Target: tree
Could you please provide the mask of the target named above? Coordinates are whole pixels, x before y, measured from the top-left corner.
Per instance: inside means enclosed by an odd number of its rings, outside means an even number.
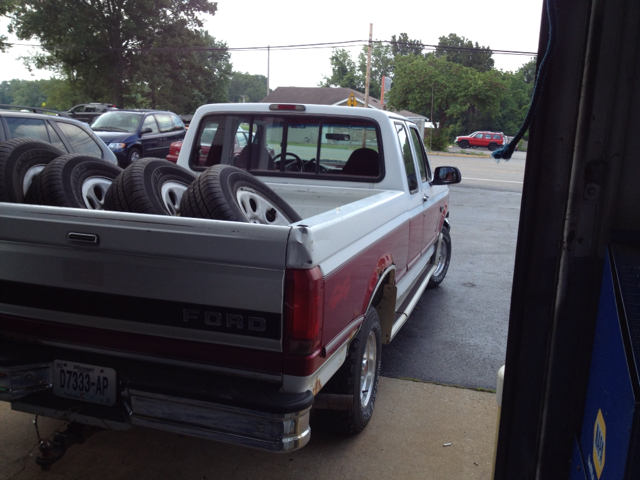
[[[334,48],[330,60],[332,68],[332,73],[330,77],[324,76],[322,81],[317,85],[321,87],[338,87],[349,88],[360,91],[364,91],[364,84],[363,79],[358,73],[356,69],[356,65],[347,49]]]
[[[494,118],[499,113],[500,101],[505,90],[505,84],[500,73],[495,71],[481,72],[435,56],[405,56],[396,59],[394,83],[390,95],[390,107],[398,109],[405,109],[429,117],[432,109],[434,113],[432,120],[436,123],[434,135],[434,146],[442,148],[449,140],[449,129],[471,108],[475,108]]]
[[[247,73],[238,72],[234,72],[231,78],[228,95],[228,102],[259,102],[267,96],[267,78],[263,75],[255,75]]]
[[[495,61],[491,58],[493,53],[489,47],[479,46],[477,42],[473,45],[472,41],[463,37],[459,37],[452,32],[448,37],[440,37],[438,45],[434,53],[437,58],[446,58],[449,62],[457,63],[466,67],[474,68],[479,71],[486,72],[493,69]]]
[[[173,50],[174,57],[182,57],[191,52],[190,47],[203,47],[206,36],[197,30],[202,27],[201,14],[215,14],[218,4],[205,0],[137,0],[133,2],[125,0],[92,1],[80,0],[23,0],[13,5],[9,30],[23,40],[37,38],[45,47],[43,52],[32,57],[29,61],[34,67],[50,69],[69,81],[73,87],[94,101],[110,101],[126,107],[125,99],[138,98],[145,85],[140,84],[142,76],[151,73],[150,62],[156,61],[154,72],[159,78],[169,76],[160,71],[171,67],[157,62],[159,58],[167,59],[156,48],[165,47],[169,41],[183,50]],[[208,70],[204,67],[199,71],[193,71],[191,75],[200,75]],[[152,96],[146,100],[154,103]],[[174,81],[171,85],[175,87],[179,84]],[[153,79],[146,87],[153,84]]]
[[[401,33],[396,40],[396,35],[392,35],[391,39],[391,43],[392,53],[393,57],[399,56],[414,55],[421,55],[423,50],[422,41],[409,39],[407,33]]]
[[[537,58],[535,57],[521,67],[517,72],[523,74],[523,81],[527,84],[532,86],[532,89],[536,79],[537,71]]]
[[[379,99],[381,95],[381,86],[382,76],[392,76],[394,65],[394,57],[392,51],[392,46],[381,42],[374,42],[372,48],[369,94],[373,97]],[[358,58],[358,74],[361,79],[362,85],[366,88],[366,72],[368,52],[368,47],[363,47]]]
[[[219,42],[205,31],[184,31],[175,25],[175,35],[167,35],[155,42],[157,50],[148,54],[142,53],[138,61],[140,67],[134,83],[139,86],[137,93],[140,98],[137,102],[151,108],[158,108],[183,113],[192,113],[201,105],[209,103],[219,103],[226,102],[232,68],[225,42]]]

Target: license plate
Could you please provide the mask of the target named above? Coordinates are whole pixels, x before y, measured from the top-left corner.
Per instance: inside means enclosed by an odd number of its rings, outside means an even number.
[[[54,360],[54,375],[53,390],[55,395],[62,397],[98,404],[111,406],[115,404],[116,400],[116,373],[113,369],[80,363],[70,362],[59,360]]]

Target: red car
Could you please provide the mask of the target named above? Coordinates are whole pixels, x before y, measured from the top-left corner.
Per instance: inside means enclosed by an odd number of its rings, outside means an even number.
[[[456,137],[455,143],[462,149],[483,147],[491,151],[497,150],[500,147],[508,143],[507,137],[502,132],[495,132],[479,131],[467,136],[462,136]]]
[[[206,161],[210,146],[216,131],[216,129],[204,129],[202,133],[200,145],[200,164],[204,165]],[[248,143],[248,132],[244,130],[239,129],[236,134],[234,145],[234,156],[239,155],[242,150]],[[169,153],[166,157],[167,160],[176,163],[183,144],[183,142],[181,141],[170,143]]]

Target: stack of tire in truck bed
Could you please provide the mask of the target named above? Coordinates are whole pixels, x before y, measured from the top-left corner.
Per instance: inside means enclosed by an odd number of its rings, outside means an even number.
[[[0,202],[25,203],[62,207],[213,219],[268,224],[287,225],[301,220],[298,214],[282,199],[260,180],[244,170],[228,165],[217,165],[210,167],[197,177],[194,173],[164,159],[154,158],[142,158],[124,169],[98,158],[81,154],[67,154],[51,144],[30,138],[16,138],[0,144]]]

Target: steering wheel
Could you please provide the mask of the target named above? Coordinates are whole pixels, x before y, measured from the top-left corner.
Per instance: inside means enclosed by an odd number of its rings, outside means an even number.
[[[291,152],[287,152],[284,157],[289,156],[294,157],[294,160],[288,162],[285,166],[285,171],[303,171],[304,169],[304,163],[299,156]],[[276,170],[280,170],[279,166],[280,160],[276,160],[280,157],[282,157],[282,152],[273,158],[274,162],[274,166]],[[297,164],[297,170],[293,168]]]

